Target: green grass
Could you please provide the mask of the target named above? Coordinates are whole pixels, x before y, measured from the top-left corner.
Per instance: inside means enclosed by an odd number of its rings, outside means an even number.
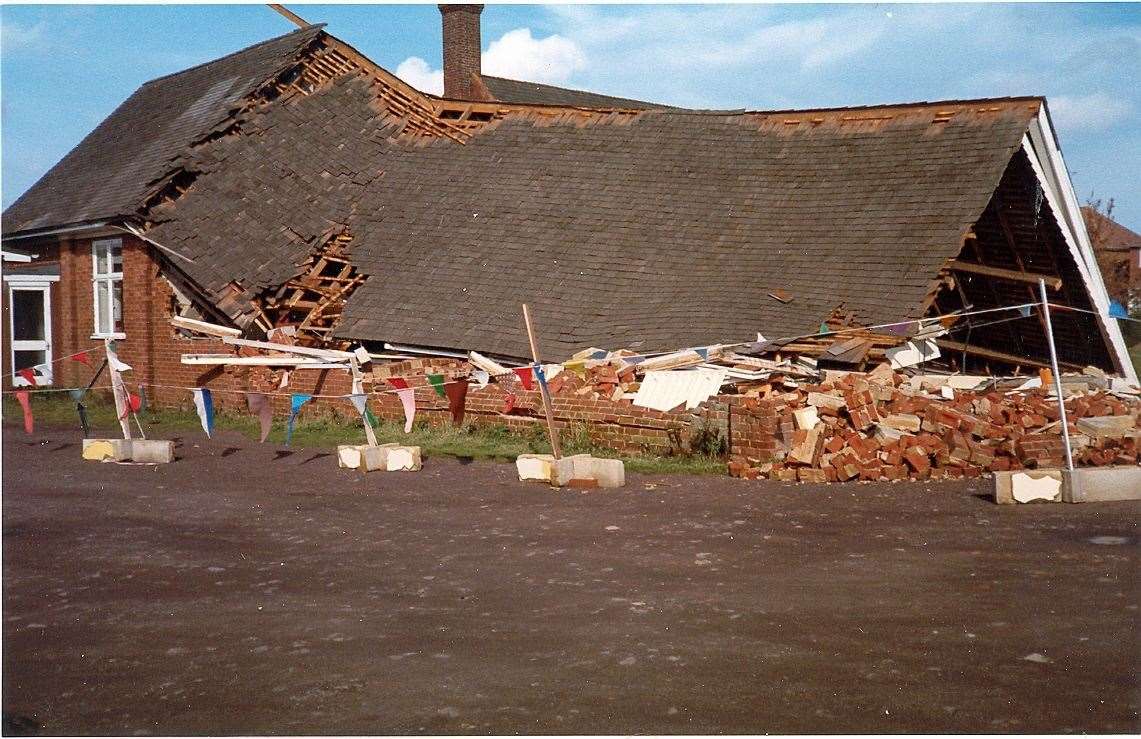
[[[436,427],[418,421],[409,435],[404,433],[402,424],[382,422],[374,429],[379,443],[398,442],[421,447],[424,455],[504,461],[514,461],[519,454],[551,452],[545,426],[536,422],[527,433],[516,432],[501,424]],[[622,458],[628,471],[655,474],[726,474],[726,461],[715,456],[703,455],[667,456],[619,454],[592,439],[586,426],[580,426],[560,435],[564,454],[584,453]],[[343,413],[323,408],[323,415],[309,415],[296,423],[291,444],[299,448],[332,448],[339,444],[363,444],[366,440],[361,421],[350,409]],[[148,438],[164,438],[176,434],[203,434],[200,422],[193,410],[147,409],[139,415]],[[75,404],[65,393],[32,395],[32,410],[37,425],[81,429]],[[121,434],[112,402],[91,394],[84,401],[93,435],[116,437]],[[248,414],[220,411],[215,416],[215,429],[238,432],[254,441],[259,437],[258,421]],[[14,398],[6,394],[3,403],[4,419],[19,424],[23,413]],[[267,442],[285,443],[284,419],[277,417]]]

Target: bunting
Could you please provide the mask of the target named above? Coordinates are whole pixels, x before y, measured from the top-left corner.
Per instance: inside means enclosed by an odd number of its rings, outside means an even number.
[[[444,387],[444,376],[441,374],[428,374],[427,377],[428,380],[439,397],[446,397],[446,393]]]
[[[573,373],[582,379],[585,379],[586,375],[586,371],[585,360],[574,360],[566,362],[563,365],[564,369]]]
[[[477,389],[483,389],[490,383],[490,373],[484,370],[477,369],[472,371],[472,375],[475,379],[477,384]]]
[[[414,389],[406,387],[397,390],[397,394],[401,401],[405,417],[405,425],[404,430],[406,434],[411,432],[416,411],[416,407]]]
[[[549,397],[550,394],[545,375],[540,364],[535,364],[531,367],[534,376],[537,380],[543,393]]]
[[[120,420],[124,419],[129,413],[138,413],[142,407],[142,401],[139,395],[127,392],[127,403],[121,415],[119,416]]]
[[[703,360],[708,360],[709,351],[708,347],[698,347],[693,350],[700,355]]]
[[[212,431],[214,424],[214,411],[211,390],[204,388],[193,389],[193,400],[203,428],[207,436],[211,437]]]
[[[356,393],[346,396],[350,401],[360,415],[364,418],[368,411],[367,406],[367,395],[362,393]]]
[[[24,368],[16,371],[17,375],[26,381],[29,385],[34,386],[38,384],[35,372],[33,368]]]
[[[69,390],[69,394],[72,399],[76,402],[81,402],[86,393],[86,388],[77,388]]]
[[[395,389],[406,389],[409,387],[405,379],[398,377],[392,377],[387,379],[387,382]]]
[[[465,381],[459,381],[446,384],[445,389],[453,419],[454,426],[461,426],[463,422],[464,418],[468,388],[468,383]]]
[[[123,362],[118,358],[115,346],[116,342],[109,342],[108,344],[107,353],[108,361],[111,368],[117,372],[124,372],[132,370],[131,366]]]
[[[34,421],[32,411],[30,404],[30,395],[29,391],[16,391],[14,394],[22,408],[23,412],[24,428],[26,433],[30,435],[34,433]]]
[[[288,421],[285,445],[290,446],[295,422],[302,407],[306,403],[312,399],[312,395],[308,394],[294,393],[291,399],[291,412]]]
[[[273,412],[272,401],[270,397],[261,393],[247,393],[246,396],[248,409],[250,413],[258,417],[260,429],[260,442],[264,443],[268,437],[272,426]]]
[[[283,370],[280,382],[279,381],[278,389],[284,389],[288,387],[290,382],[290,378],[291,370]]]
[[[528,391],[532,390],[534,386],[532,371],[532,367],[528,366],[524,367],[513,368],[512,370],[519,379],[524,389]]]
[[[148,403],[144,385],[140,383],[138,386],[138,396],[140,401],[138,412],[145,411],[148,407]]]
[[[1024,305],[1019,308],[1020,315],[1024,318],[1029,317],[1031,313],[1031,307],[1028,305]]]
[[[70,359],[83,364],[91,368],[91,361],[87,351],[80,351],[69,356]]]

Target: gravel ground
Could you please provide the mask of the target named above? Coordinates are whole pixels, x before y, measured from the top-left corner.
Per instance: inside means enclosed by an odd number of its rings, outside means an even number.
[[[3,704],[6,733],[82,734],[317,733],[348,734],[465,733],[1138,732],[1138,503],[997,507],[988,500],[990,481],[814,486],[703,477],[631,475],[626,488],[614,491],[560,491],[515,481],[511,465],[431,459],[421,473],[361,473],[338,469],[330,452],[257,445],[235,434],[181,439],[173,465],[137,466],[83,462],[74,430],[39,430],[34,438],[6,426],[3,453]]]

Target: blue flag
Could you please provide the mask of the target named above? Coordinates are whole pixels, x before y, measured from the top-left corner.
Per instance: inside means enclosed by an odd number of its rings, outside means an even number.
[[[205,433],[210,438],[214,424],[214,412],[212,400],[212,392],[208,389],[200,388],[193,390],[193,400]]]
[[[291,412],[288,420],[285,444],[288,447],[291,443],[291,439],[294,427],[295,421],[303,405],[312,399],[312,395],[308,394],[294,393],[291,399]]]
[[[543,393],[549,397],[549,390],[545,376],[542,370],[541,364],[532,364],[533,373],[537,380]]]

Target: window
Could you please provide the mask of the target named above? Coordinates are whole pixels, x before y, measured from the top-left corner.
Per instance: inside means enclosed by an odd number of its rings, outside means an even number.
[[[122,311],[122,239],[105,239],[92,242],[94,306],[94,338],[123,336]]]
[[[33,369],[36,385],[51,385],[52,379],[51,313],[50,284],[59,280],[58,276],[37,274],[5,274],[3,279],[8,289],[7,303],[9,320],[6,327],[10,340],[10,370],[13,375],[11,382],[15,387],[31,384],[24,378],[14,373],[24,369]]]

